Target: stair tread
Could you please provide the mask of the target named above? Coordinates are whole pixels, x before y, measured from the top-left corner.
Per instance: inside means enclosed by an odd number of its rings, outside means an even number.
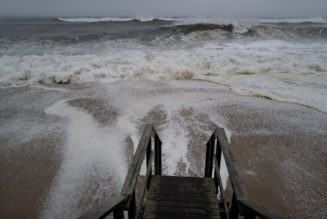
[[[213,179],[209,178],[184,177],[168,176],[153,176],[151,180],[150,186],[145,204],[144,218],[167,218],[171,219],[176,218],[220,218],[220,212],[216,192],[215,184]]]

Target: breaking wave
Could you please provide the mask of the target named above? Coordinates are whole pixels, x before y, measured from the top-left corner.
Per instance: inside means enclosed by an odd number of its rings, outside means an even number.
[[[292,24],[301,23],[327,23],[327,19],[322,17],[314,17],[310,18],[293,18],[275,19],[261,19],[260,21],[264,23],[294,23]]]
[[[145,22],[166,21],[174,21],[174,18],[140,18],[122,17],[112,17],[94,18],[90,17],[78,18],[68,18],[58,17],[57,19],[60,21],[76,23],[87,23],[106,22],[128,22],[132,21]]]
[[[237,22],[233,21],[172,18],[151,18],[147,19],[121,18],[59,18],[55,21],[37,22],[42,30],[46,30],[49,25],[60,23],[60,32],[55,28],[49,28],[49,32],[32,31],[22,35],[17,29],[17,20],[13,25],[12,36],[7,36],[10,30],[0,31],[0,87],[56,83],[113,82],[124,80],[204,80],[229,86],[234,91],[240,94],[267,97],[271,99],[297,103],[327,112],[327,83],[327,43],[327,23],[320,24],[311,22],[323,22],[325,18],[317,19],[311,19],[283,20],[283,23],[275,19]],[[68,25],[62,22],[94,22],[90,24]],[[30,25],[30,21],[20,21],[22,26]],[[11,26],[5,23],[6,27]]]
[[[327,113],[327,83],[327,64],[326,60],[327,48],[318,43],[304,44],[292,44],[280,41],[257,41],[249,43],[229,43],[222,45],[211,42],[200,48],[158,50],[146,48],[132,49],[119,49],[110,53],[75,55],[47,55],[37,56],[33,55],[19,56],[0,56],[0,81],[2,86],[19,86],[39,84],[58,83],[111,82],[122,80],[178,80],[182,79],[204,80],[229,86],[236,92],[240,94],[267,97],[277,100],[300,103]]]

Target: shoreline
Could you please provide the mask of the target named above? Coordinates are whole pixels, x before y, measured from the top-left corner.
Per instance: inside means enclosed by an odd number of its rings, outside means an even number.
[[[327,107],[326,109],[322,106],[316,105],[311,104],[313,103],[307,103],[300,100],[293,100],[283,96],[283,94],[271,93],[267,92],[253,89],[250,87],[243,86],[243,87],[238,84],[237,86],[233,85],[230,81],[218,80],[213,80],[204,76],[199,77],[193,75],[193,72],[188,72],[192,75],[189,76],[187,75],[188,71],[186,71],[186,75],[181,77],[177,75],[176,78],[162,80],[166,82],[173,81],[194,81],[205,82],[215,84],[219,86],[223,86],[228,88],[236,95],[252,97],[257,97],[272,100],[274,101],[287,103],[296,104],[310,108],[326,114],[327,114]],[[72,84],[70,81],[73,76],[74,75],[70,75],[67,82],[63,83],[60,78],[59,82],[48,83],[40,83],[37,81],[35,81],[30,84],[18,84],[13,85],[6,82],[0,82],[0,87],[3,89],[14,88],[31,87],[44,89],[49,90],[66,91],[62,87],[74,85],[93,84],[114,84],[124,82],[134,82],[136,83],[149,80],[140,78],[136,80],[124,79],[117,79],[113,81],[105,81],[103,82],[95,79],[88,82],[80,81],[74,81]],[[248,74],[252,75],[260,75],[260,73],[253,73],[243,73],[235,74],[241,77]],[[286,73],[275,73],[282,75]],[[153,82],[160,82],[161,80],[155,81]],[[183,75],[183,71],[181,74]],[[1,85],[2,83],[5,85]]]
[[[110,84],[99,83],[77,84],[54,87],[67,89],[67,92],[53,89],[40,91],[40,87],[32,87],[1,89],[2,96],[7,96],[1,99],[1,112],[16,109],[18,112],[8,119],[1,117],[11,129],[15,130],[14,122],[18,120],[31,120],[31,124],[38,126],[42,124],[52,126],[45,131],[62,139],[62,143],[57,150],[60,155],[50,153],[50,157],[63,156],[67,138],[67,118],[47,115],[41,120],[32,121],[39,116],[34,109],[36,105],[40,112],[62,99],[71,99],[68,104],[78,110],[88,114],[98,124],[98,128],[114,133],[119,133],[125,127],[129,128],[119,136],[123,146],[123,154],[126,158],[130,157],[137,144],[144,123],[153,123],[163,142],[163,172],[170,174],[199,176],[203,173],[205,152],[203,148],[211,133],[213,125],[220,125],[228,129],[231,133],[231,147],[247,191],[250,200],[279,214],[284,217],[301,216],[309,217],[310,214],[318,213],[322,216],[327,214],[324,208],[326,204],[323,197],[327,190],[324,183],[327,179],[327,174],[324,168],[327,164],[324,158],[327,152],[323,145],[327,138],[327,115],[311,108],[289,103],[268,100],[264,98],[241,96],[233,93],[226,87],[207,82],[194,81],[163,81],[159,82],[141,81],[123,81]],[[8,175],[3,180],[6,186],[16,188],[7,182],[11,177],[15,177],[8,166]],[[6,204],[0,211],[2,215],[14,216],[13,209],[6,209]],[[54,190],[56,186],[50,177],[45,177],[50,183],[45,190]],[[1,145],[5,144],[7,139],[14,138],[9,132],[7,136],[0,136]],[[21,179],[27,183],[26,187],[32,192],[36,187],[28,183],[27,175]],[[12,197],[19,195],[14,192],[9,196],[0,199],[5,202],[12,202]],[[22,147],[24,140],[21,136],[13,147]],[[48,163],[50,170],[61,163],[60,159],[52,163]],[[24,155],[15,155],[11,153],[5,153],[12,160]],[[301,195],[297,194],[311,186],[312,190]],[[42,132],[37,128],[36,132],[29,134],[41,133],[35,137],[41,139]],[[38,206],[39,211],[35,206],[33,212],[42,212],[44,207]],[[41,152],[35,151],[29,151],[33,156]],[[276,191],[282,191],[284,195],[277,195]],[[270,197],[263,197],[262,194],[271,194]],[[310,174],[300,175],[304,173],[310,170]],[[311,205],[318,200],[320,204]],[[35,94],[39,95],[39,99],[34,98]],[[32,179],[38,173],[32,173]],[[66,133],[58,135],[58,131]],[[296,184],[291,180],[296,178]],[[27,214],[23,209],[21,214]],[[12,100],[15,96],[19,100]],[[1,130],[7,128],[2,125]],[[314,159],[307,160],[307,156]],[[44,200],[42,197],[35,200]],[[284,205],[278,205],[279,201]],[[292,175],[292,179],[287,178]],[[72,216],[77,213],[72,212]]]

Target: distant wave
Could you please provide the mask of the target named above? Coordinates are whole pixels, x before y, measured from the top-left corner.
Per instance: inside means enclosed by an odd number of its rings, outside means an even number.
[[[299,23],[327,23],[327,19],[326,18],[318,17],[314,17],[312,18],[297,18],[285,19],[287,18],[279,19],[262,19],[259,21],[266,23]]]
[[[163,27],[160,29],[164,29],[176,32],[185,34],[189,34],[193,32],[202,31],[208,31],[215,30],[219,29],[231,32],[233,32],[234,26],[233,24],[221,24],[203,23],[195,23],[197,24],[192,24],[180,25],[169,27]]]
[[[86,23],[105,22],[126,22],[131,21],[148,22],[152,22],[157,20],[166,21],[174,21],[174,18],[140,18],[122,17],[112,17],[94,18],[86,18],[88,17],[82,18],[68,18],[58,17],[57,19],[60,21],[78,23]]]
[[[101,18],[65,18],[59,17],[58,20],[67,22],[80,23],[86,23],[101,22],[118,21],[130,21],[134,19],[135,18],[115,18],[111,17]]]

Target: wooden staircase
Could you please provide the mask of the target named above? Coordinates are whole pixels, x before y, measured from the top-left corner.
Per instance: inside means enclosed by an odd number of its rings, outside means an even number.
[[[106,200],[102,204],[79,217],[80,219],[101,218],[105,218],[112,213],[114,218],[124,218],[126,210],[130,219],[175,219],[215,218],[233,219],[241,216],[246,219],[261,218],[279,218],[279,217],[249,202],[247,198],[247,194],[239,175],[224,129],[217,127],[210,138],[206,146],[206,156],[204,177],[189,177],[163,176],[161,173],[161,140],[151,125],[146,125],[131,164],[123,186],[119,195],[114,199]],[[233,191],[231,207],[225,196],[220,174],[221,155],[224,156],[229,176]],[[141,194],[137,201],[135,195],[136,185],[144,158],[146,162],[146,173],[144,179],[144,183],[138,194]]]
[[[191,219],[200,218],[220,218],[220,212],[216,192],[215,184],[213,179],[209,178],[182,177],[170,176],[153,176],[148,193],[147,199],[145,203],[145,209],[143,217],[147,219],[154,218],[167,219],[165,218],[174,219],[187,218]]]

